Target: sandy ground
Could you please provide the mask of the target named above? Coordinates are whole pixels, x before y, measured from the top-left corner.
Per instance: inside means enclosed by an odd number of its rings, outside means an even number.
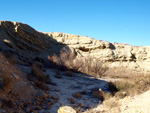
[[[140,95],[137,95],[133,97],[126,97],[123,99],[117,100],[114,98],[113,97],[110,101],[108,100],[109,103],[105,104],[105,101],[104,104],[99,104],[98,106],[92,109],[86,111],[83,113],[150,113],[150,91],[148,91]],[[110,106],[110,103],[114,103],[113,106],[114,104],[114,106],[110,108],[109,104]]]
[[[150,113],[150,90],[140,95],[138,95],[132,98],[131,97],[127,97],[122,100],[120,100],[121,104],[122,104],[120,108],[122,113]]]

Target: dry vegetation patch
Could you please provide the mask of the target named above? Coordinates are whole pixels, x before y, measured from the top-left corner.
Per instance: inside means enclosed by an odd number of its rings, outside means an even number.
[[[59,57],[57,57],[59,56],[55,54],[52,56],[48,56],[48,60],[58,67],[63,70],[68,70],[66,69],[70,70],[84,73],[93,75],[97,77],[101,77],[108,69],[108,67],[104,66],[102,61],[101,61],[97,59],[93,59],[92,55],[91,57],[90,55],[85,58],[84,57],[76,58],[78,57],[73,57],[69,55],[64,52],[61,51]],[[71,75],[70,73],[69,75]]]
[[[12,65],[12,63],[9,63],[7,54],[4,57],[3,53],[0,52],[0,85],[0,93],[1,109],[5,109],[7,113],[8,112],[18,112],[20,108],[20,105],[25,102],[30,101],[34,98],[33,95],[35,94],[34,89],[29,86],[31,85],[29,85],[24,77],[25,75],[17,65]]]
[[[67,70],[66,73],[67,76],[72,77],[73,76],[73,72],[71,70]]]
[[[9,63],[13,64],[13,65],[18,63],[18,61],[17,57],[16,57],[14,52],[9,50],[5,50],[4,52],[3,50],[3,55],[6,57],[9,62]]]
[[[28,74],[28,78],[29,80],[34,82],[36,86],[43,90],[48,90],[47,84],[51,84],[52,83],[49,77],[49,75],[47,75],[44,73],[45,71],[43,64],[41,64],[41,63],[36,61],[36,62],[33,63],[31,67],[31,74]]]
[[[104,96],[104,100],[102,105],[98,105],[97,107],[90,110],[88,112],[88,110],[84,113],[100,113],[98,112],[102,113],[106,113],[110,112],[113,113],[117,113],[121,112],[120,109],[121,104],[119,100],[127,96],[134,96],[138,94],[140,94],[150,89],[150,75],[146,75],[148,76],[140,76],[129,78],[123,78],[119,80],[112,82],[109,83],[111,93],[106,93],[105,91]]]
[[[114,82],[110,82],[110,84],[115,91],[116,92],[115,95],[117,97],[122,98],[126,96],[133,96],[137,94],[140,94],[150,89],[150,76],[148,75],[146,76],[140,76],[132,78],[128,78],[119,80]]]
[[[12,76],[11,76],[7,73],[6,72],[2,72],[0,75],[2,87],[3,91],[7,94],[10,92],[13,86],[13,83]]]

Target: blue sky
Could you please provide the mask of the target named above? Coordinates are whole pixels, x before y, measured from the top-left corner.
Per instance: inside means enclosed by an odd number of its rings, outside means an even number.
[[[127,43],[132,45],[141,46],[150,46],[150,0],[1,0],[0,4],[0,20],[19,21],[28,24],[34,28],[39,31],[46,32],[61,32],[80,35],[84,36],[88,36],[97,39],[112,42]]]

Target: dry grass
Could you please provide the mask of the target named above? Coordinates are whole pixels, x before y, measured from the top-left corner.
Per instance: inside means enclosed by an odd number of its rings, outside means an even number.
[[[112,109],[112,108],[120,106],[119,105],[118,100],[115,98],[111,98],[109,99],[104,102],[104,106],[107,106],[108,109]]]
[[[78,92],[76,92],[73,96],[76,98],[82,98],[82,95]]]
[[[139,77],[135,77],[128,79],[130,78],[124,78],[120,80],[114,82],[110,82],[110,84],[109,85],[112,93],[104,93],[104,97],[105,99],[103,103],[103,105],[100,105],[96,107],[98,108],[94,108],[89,111],[85,112],[86,113],[109,113],[107,112],[115,113],[119,113],[120,111],[120,106],[119,99],[123,98],[127,96],[133,96],[137,94],[140,94],[150,89],[150,76],[137,76]],[[99,109],[98,111],[96,110]],[[100,110],[102,111],[99,111]]]
[[[91,74],[91,75],[95,75],[97,77],[101,77],[106,70],[106,68],[104,68],[103,69],[102,62],[97,59],[93,59],[93,57],[89,55],[88,57],[87,55],[87,59],[86,57],[85,62],[82,66],[82,70],[84,70],[84,73]]]
[[[33,91],[35,91],[31,86],[30,88],[30,84],[27,83],[25,78],[24,77],[24,72],[22,72],[18,66],[19,65],[15,65],[9,62],[7,57],[10,55],[7,56],[5,53],[6,57],[1,51],[0,53],[0,86],[0,94],[1,108],[5,110],[5,111],[9,113],[10,112],[18,112],[19,107],[21,103],[25,102],[30,101],[34,98],[35,92]]]
[[[46,84],[45,83],[38,80],[35,80],[34,82],[36,86],[42,90],[48,90],[48,88]]]
[[[120,113],[120,104],[118,100],[118,98],[114,97],[109,93],[105,93],[104,97],[105,95],[105,102],[104,100],[103,104],[100,104],[96,107],[89,110],[87,110],[83,113]]]
[[[8,94],[11,90],[13,86],[12,82],[13,84],[13,81],[11,75],[7,75],[9,74],[5,72],[2,72],[0,75],[0,77],[2,81],[1,85],[2,83],[2,88],[4,91],[4,92]]]
[[[44,69],[43,65],[41,63],[37,62],[33,63],[33,64],[31,68],[31,71],[33,75],[37,77],[39,81],[45,81],[46,80],[46,76],[43,71]]]
[[[75,104],[75,100],[72,98],[68,98],[68,100],[69,100],[71,104]]]
[[[15,57],[13,52],[11,51],[3,51],[4,56],[6,57],[11,64],[13,64],[13,65],[18,63],[18,61],[16,57]]]
[[[116,91],[116,92],[115,96],[119,98],[122,98],[126,96],[133,96],[137,94],[140,94],[150,89],[150,76],[146,75],[148,76],[143,76],[135,77],[131,79],[132,78],[128,79],[130,78],[119,80],[120,81],[110,82],[111,86],[113,86],[113,87]]]
[[[28,77],[29,80],[34,82],[36,84],[34,85],[43,90],[48,90],[48,88],[46,84],[52,84],[51,79],[50,80],[49,75],[47,75],[43,72],[45,71],[44,67],[41,63],[37,62],[34,62],[32,65],[31,70],[32,74],[29,74]],[[31,76],[34,75],[35,79]]]
[[[109,100],[104,101],[103,106],[105,107],[106,111],[104,112],[118,113],[120,112],[120,104],[118,100],[119,99],[112,97],[114,98],[107,99]]]
[[[14,57],[16,56],[10,56],[9,58],[8,56],[8,61],[14,65],[14,64],[18,64],[17,58]]]

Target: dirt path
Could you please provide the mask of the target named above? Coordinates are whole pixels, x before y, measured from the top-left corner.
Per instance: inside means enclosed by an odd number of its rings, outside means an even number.
[[[46,69],[46,74],[48,74],[51,80],[55,85],[49,85],[49,91],[47,91],[50,95],[51,97],[56,98],[55,104],[52,105],[51,109],[44,109],[39,113],[44,113],[42,112],[49,113],[57,113],[57,111],[60,107],[66,105],[71,106],[74,108],[78,108],[81,104],[82,106],[81,111],[85,111],[85,110],[93,108],[101,104],[101,101],[96,98],[93,98],[91,91],[94,88],[100,88],[104,91],[108,91],[109,90],[109,86],[107,81],[111,81],[110,80],[110,79],[104,78],[103,79],[99,78],[97,79],[92,76],[87,75],[80,73],[73,73],[73,75],[72,77],[68,76],[67,75],[65,71],[56,70],[52,69]],[[79,93],[83,92],[83,90],[85,94],[81,94],[82,97],[80,98],[75,98],[74,95],[75,93],[79,92]],[[30,73],[31,71],[30,67],[22,66],[22,67],[26,73]],[[69,99],[70,97],[75,102],[71,103]],[[58,73],[56,77],[56,72],[60,73],[59,74]],[[111,80],[112,82],[113,80],[112,78]]]
[[[67,105],[75,107],[75,106],[79,106],[79,104],[82,104],[83,108],[82,110],[89,109],[94,107],[101,103],[98,99],[92,97],[91,90],[94,88],[100,88],[106,91],[108,90],[109,86],[108,87],[108,82],[101,80],[96,79],[85,76],[84,75],[84,74],[75,73],[74,72],[73,77],[68,77],[65,72],[60,72],[61,74],[60,76],[63,78],[56,78],[55,75],[56,75],[54,71],[52,70],[47,70],[47,74],[48,72],[50,75],[50,77],[55,84],[56,82],[56,86],[50,86],[50,94],[54,96],[58,96],[59,97],[59,101],[55,104],[52,107],[51,112],[56,113],[60,106]],[[86,94],[82,94],[82,97],[80,98],[75,98],[73,95],[77,92],[83,92],[81,91],[86,91]],[[71,103],[68,98],[72,98],[75,102],[74,104]]]

